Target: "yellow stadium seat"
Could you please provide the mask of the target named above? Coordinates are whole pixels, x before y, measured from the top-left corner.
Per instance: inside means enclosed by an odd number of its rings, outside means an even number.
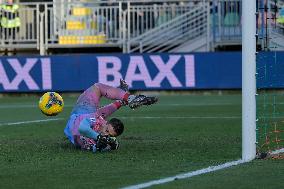
[[[67,21],[66,24],[66,29],[69,30],[82,30],[86,29],[86,23],[78,21]]]
[[[97,23],[95,21],[91,21],[90,25],[91,27],[91,29],[97,29]]]
[[[97,36],[98,40],[97,44],[102,44],[106,43],[106,36],[103,34]]]
[[[89,36],[59,36],[59,44],[66,45],[86,44],[94,44],[92,45],[98,44],[102,44],[106,43],[106,36],[103,34],[99,35]]]
[[[72,10],[72,15],[77,16],[84,16],[91,15],[91,9],[90,8],[78,7],[74,7]]]
[[[97,40],[96,36],[85,36],[83,40],[83,44],[97,44]]]

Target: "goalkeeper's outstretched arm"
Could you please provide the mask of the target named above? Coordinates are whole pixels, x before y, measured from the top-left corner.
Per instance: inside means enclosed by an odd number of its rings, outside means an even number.
[[[86,137],[91,138],[95,140],[97,140],[97,138],[99,134],[98,132],[94,131],[91,127],[91,120],[87,118],[86,118],[82,120],[79,126],[79,129],[78,129],[81,135],[85,136]]]
[[[79,126],[79,131],[81,135],[95,140],[96,142],[97,143],[92,146],[92,151],[95,152],[99,151],[102,152],[106,151],[115,150],[117,149],[119,145],[118,142],[115,137],[111,137],[108,135],[103,136],[99,133],[95,131],[91,128],[91,120],[88,118],[86,118],[82,120]]]

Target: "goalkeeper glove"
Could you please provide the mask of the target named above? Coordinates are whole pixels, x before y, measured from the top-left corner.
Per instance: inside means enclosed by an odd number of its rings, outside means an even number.
[[[108,144],[109,144],[111,150],[117,150],[119,146],[119,143],[117,139],[115,138],[117,137],[110,137],[109,140]]]
[[[97,151],[101,151],[107,147],[108,145],[109,136],[108,135],[104,136],[100,134],[97,136],[96,145],[96,147]]]
[[[93,151],[101,151],[99,152],[114,150],[118,149],[119,145],[119,144],[116,138],[115,137],[111,137],[107,135],[106,136],[100,135],[98,135],[96,143],[96,149],[93,149]]]

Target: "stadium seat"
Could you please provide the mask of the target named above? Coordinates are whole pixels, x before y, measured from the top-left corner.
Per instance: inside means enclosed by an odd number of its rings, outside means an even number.
[[[71,15],[68,15],[66,23],[66,30],[64,35],[59,36],[59,44],[64,45],[71,45],[90,44],[94,45],[98,44],[102,44],[106,43],[106,35],[101,33],[97,35],[93,35],[98,32],[97,29],[97,24],[92,18],[91,13],[92,15],[92,9],[90,8],[78,7],[73,7],[71,10]]]
[[[283,24],[284,24],[284,8],[283,10],[284,6],[280,11],[279,14],[279,16],[276,21],[278,22],[276,23]]]
[[[160,14],[159,17],[158,17],[156,22],[155,25],[158,26],[169,21],[171,19],[171,15],[168,13],[162,13],[164,14]]]
[[[59,36],[59,44],[66,45],[71,45],[88,44],[94,44],[92,45],[101,44],[105,44],[106,42],[106,38],[104,34],[99,34],[101,35],[78,36],[73,35],[65,36]]]
[[[224,22],[224,26],[228,26],[229,27],[234,26],[238,26],[240,23],[240,18],[238,14],[239,13],[233,12],[229,12],[225,15]]]
[[[92,12],[90,8],[79,7],[75,7],[73,8],[72,9],[72,15],[77,16],[84,16],[91,15]]]
[[[87,28],[86,25],[86,23],[85,22],[77,21],[72,21],[68,20],[67,22],[66,20],[66,29],[69,30],[83,30]]]

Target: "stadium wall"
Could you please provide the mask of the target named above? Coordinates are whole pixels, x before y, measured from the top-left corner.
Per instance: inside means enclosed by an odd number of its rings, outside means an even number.
[[[191,53],[169,54],[91,54],[48,56],[32,56],[0,57],[0,92],[31,92],[54,91],[68,92],[69,91],[82,91],[91,85],[96,82],[100,82],[115,86],[119,86],[119,80],[122,76],[129,84],[131,89],[136,90],[184,90],[207,89],[241,89],[241,52],[225,52],[223,53]],[[275,83],[274,80],[284,81],[284,65],[278,64],[274,64],[274,59],[264,58],[258,61],[259,67],[259,72],[264,75],[270,69],[274,69],[278,72],[272,76],[269,80],[260,78],[259,84],[264,87],[283,88],[282,82],[275,82],[278,84],[273,86],[269,83]],[[277,52],[277,61],[284,63],[284,52]],[[264,53],[261,57],[274,57]]]

